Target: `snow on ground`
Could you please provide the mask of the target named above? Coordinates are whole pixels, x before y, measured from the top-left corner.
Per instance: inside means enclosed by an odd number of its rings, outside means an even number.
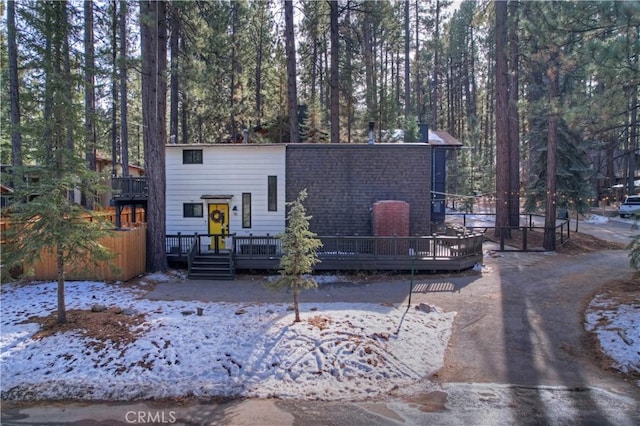
[[[285,304],[254,304],[246,305],[176,301],[152,301],[140,298],[142,294],[131,288],[95,282],[67,282],[66,287],[67,309],[90,309],[95,303],[133,309],[146,316],[145,329],[134,342],[122,347],[91,345],[90,339],[74,333],[60,333],[38,340],[31,338],[39,329],[38,324],[22,322],[32,316],[45,316],[56,310],[56,283],[21,285],[3,284],[2,289],[0,356],[2,399],[93,399],[124,400],[189,396],[241,396],[341,400],[363,399],[405,387],[433,373],[442,367],[455,313],[444,313],[435,308],[430,312],[378,304],[301,304],[302,323],[293,323],[294,315]],[[195,315],[197,308],[203,308],[204,316]]]
[[[613,367],[624,373],[640,373],[640,299],[628,300],[622,303],[613,299],[607,295],[602,294],[596,296],[589,304],[585,313],[585,329],[596,334],[602,351],[613,360]]]
[[[609,222],[609,218],[607,217],[593,214],[588,218],[584,220],[585,223],[594,224],[605,224]]]

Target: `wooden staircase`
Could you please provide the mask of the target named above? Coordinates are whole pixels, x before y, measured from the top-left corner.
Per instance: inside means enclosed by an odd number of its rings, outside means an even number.
[[[235,276],[235,270],[231,253],[222,251],[218,253],[205,253],[197,255],[194,259],[189,270],[188,275],[188,279],[213,280],[233,280]]]

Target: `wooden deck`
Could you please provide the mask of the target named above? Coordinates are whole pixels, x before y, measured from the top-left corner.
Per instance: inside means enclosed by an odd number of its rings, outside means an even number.
[[[462,236],[448,236],[440,235],[416,237],[382,237],[330,236],[318,237],[324,245],[317,253],[321,262],[316,265],[315,271],[461,271],[472,267],[483,260],[482,244],[485,235],[478,233]],[[231,253],[236,270],[277,270],[282,254],[281,241],[274,236],[230,236],[230,246],[223,250]],[[187,262],[191,250],[200,254],[213,235],[167,235],[167,255],[169,261]],[[207,241],[200,242],[201,237]]]
[[[114,201],[146,201],[148,198],[148,186],[146,177],[111,177],[112,197]]]

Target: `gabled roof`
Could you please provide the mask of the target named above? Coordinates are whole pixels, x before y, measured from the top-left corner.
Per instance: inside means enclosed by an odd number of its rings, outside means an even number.
[[[13,188],[9,187],[9,186],[4,184],[0,184],[0,192],[3,194],[12,193],[14,192]]]
[[[430,145],[447,147],[451,148],[462,147],[463,145],[462,143],[447,132],[442,130],[436,131],[429,129],[429,138],[428,142]]]
[[[100,156],[96,156],[96,162],[98,163],[102,163],[106,165],[110,165],[114,162],[110,159],[105,157]],[[144,167],[132,164],[128,164],[129,170],[138,170],[142,172],[144,172]],[[119,161],[116,165],[118,166],[122,166],[122,165]]]

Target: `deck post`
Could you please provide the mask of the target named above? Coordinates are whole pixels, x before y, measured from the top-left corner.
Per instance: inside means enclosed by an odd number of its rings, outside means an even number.
[[[117,229],[121,229],[121,215],[123,207],[120,205],[116,205],[116,224],[115,224]]]
[[[436,256],[437,244],[437,236],[436,234],[432,234],[432,240],[431,238],[432,244],[432,256],[435,261]]]

